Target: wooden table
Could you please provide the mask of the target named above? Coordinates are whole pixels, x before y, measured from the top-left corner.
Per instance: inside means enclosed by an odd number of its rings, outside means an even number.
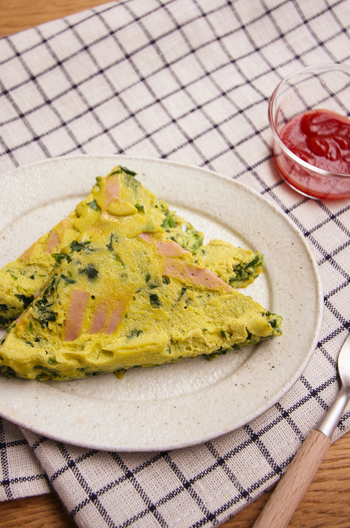
[[[319,471],[290,523],[290,528],[350,528],[350,433],[342,438],[332,445]],[[105,3],[105,0],[30,0],[0,0],[0,37],[15,33],[24,29]],[[23,526],[31,528],[73,528],[77,525],[70,519],[59,499],[53,493],[41,496],[0,503],[0,528],[18,528]],[[248,506],[234,517],[222,525],[223,528],[250,528],[262,509],[271,493],[268,492]]]

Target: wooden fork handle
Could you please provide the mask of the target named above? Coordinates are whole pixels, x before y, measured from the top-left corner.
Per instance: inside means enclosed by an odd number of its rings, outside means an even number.
[[[284,475],[281,479],[254,525],[253,528],[285,528],[289,523],[293,515],[323,460],[326,453],[330,446],[331,442],[330,438],[321,432],[314,429],[310,433],[295,456],[291,464]]]

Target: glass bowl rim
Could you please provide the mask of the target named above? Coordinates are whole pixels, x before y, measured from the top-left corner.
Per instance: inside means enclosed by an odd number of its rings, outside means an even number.
[[[342,179],[350,179],[350,174],[340,173],[325,170],[317,167],[303,160],[296,155],[284,144],[279,135],[276,128],[274,118],[274,104],[279,91],[291,78],[296,77],[302,74],[314,71],[316,73],[321,71],[325,72],[334,70],[344,72],[350,76],[350,65],[335,63],[327,63],[323,64],[318,64],[301,68],[289,74],[280,81],[274,90],[269,100],[268,107],[268,120],[275,140],[286,156],[290,158],[296,163],[300,165],[308,171],[316,174],[320,176],[331,177]]]

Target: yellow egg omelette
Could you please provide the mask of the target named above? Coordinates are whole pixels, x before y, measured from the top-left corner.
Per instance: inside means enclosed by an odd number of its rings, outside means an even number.
[[[156,213],[151,220],[162,229],[164,238],[172,239],[194,254],[203,245],[203,234],[199,232],[188,222],[170,210],[166,202],[157,199],[154,194],[139,183],[135,177],[135,173],[124,167],[117,166],[105,177],[98,177],[89,195],[79,204],[73,212],[50,231],[44,235],[13,262],[8,264],[0,270],[0,325],[6,327],[19,317],[23,311],[31,303],[47,280],[54,264],[54,260],[60,251],[93,225],[112,200],[117,197],[125,202],[125,208],[130,207],[132,211],[138,210],[142,214],[148,215],[150,210],[155,208]],[[226,280],[236,287],[245,287],[261,272],[262,257],[256,252],[218,242],[222,247],[221,254],[232,260],[232,266],[226,264],[226,272],[221,265],[221,272],[226,273]],[[206,251],[206,258],[213,260],[217,251],[212,247]]]
[[[138,182],[130,171],[117,166],[106,179],[117,176],[119,189],[111,199],[98,203],[99,211],[94,223],[88,219],[76,237],[54,255],[52,271],[28,307],[10,326],[0,345],[0,371],[3,375],[40,380],[71,380],[114,371],[119,377],[131,367],[160,365],[203,354],[209,358],[281,334],[281,317],[268,311],[249,297],[237,291],[234,284],[245,285],[253,280],[261,271],[262,259],[258,253],[233,247],[225,241],[215,240],[204,246],[202,236],[189,224],[170,211],[166,203],[158,200]]]

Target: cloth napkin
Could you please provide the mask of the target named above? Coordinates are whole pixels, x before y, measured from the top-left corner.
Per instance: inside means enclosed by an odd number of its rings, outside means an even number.
[[[339,388],[336,365],[337,355],[348,333],[350,317],[350,202],[323,202],[310,200],[292,191],[279,176],[272,159],[272,138],[267,119],[268,100],[278,82],[286,75],[306,65],[321,63],[350,63],[350,0],[127,0],[107,4],[0,39],[0,173],[44,159],[73,154],[119,154],[163,158],[208,168],[253,188],[279,208],[300,230],[316,258],[324,292],[324,319],[318,345],[306,370],[289,392],[265,414],[236,431],[194,447],[155,453],[113,453],[88,450],[47,439],[0,419],[0,498],[5,501],[55,490],[79,527],[130,526],[183,528],[220,525],[278,481],[304,439],[335,398]],[[350,412],[348,407],[334,435],[335,440],[350,429]]]

